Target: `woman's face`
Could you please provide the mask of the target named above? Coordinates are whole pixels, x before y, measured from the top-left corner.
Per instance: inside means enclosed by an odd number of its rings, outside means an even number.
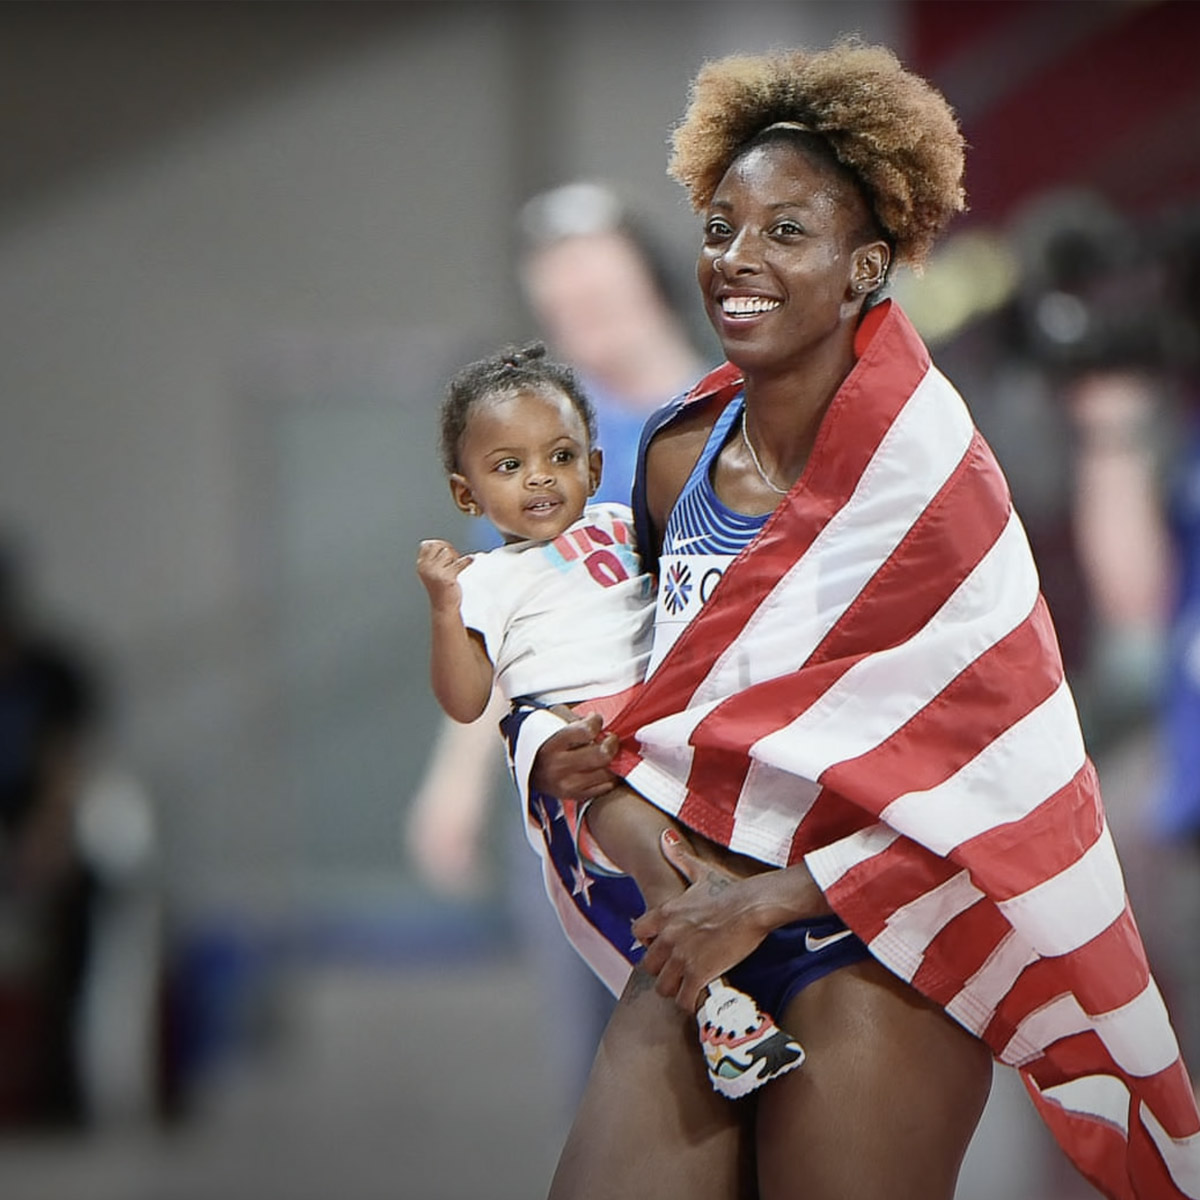
[[[734,161],[718,186],[706,214],[703,246],[696,271],[706,309],[729,360],[747,371],[776,372],[802,362],[809,351],[841,329],[860,309],[863,292],[854,290],[854,282],[864,276],[869,245],[878,253],[882,243],[862,242],[862,230],[870,226],[865,201],[851,182],[791,144],[776,142],[752,148]]]

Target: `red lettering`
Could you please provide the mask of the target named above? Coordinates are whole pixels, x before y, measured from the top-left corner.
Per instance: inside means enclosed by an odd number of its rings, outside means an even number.
[[[612,551],[605,549],[598,549],[589,554],[584,562],[594,580],[603,586],[610,587],[628,579],[628,573],[616,555]]]

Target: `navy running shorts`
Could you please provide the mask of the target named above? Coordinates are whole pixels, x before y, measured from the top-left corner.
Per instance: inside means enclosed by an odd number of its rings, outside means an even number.
[[[724,974],[728,981],[752,996],[763,1010],[780,1019],[790,1000],[810,984],[833,971],[871,957],[866,945],[835,915],[831,915],[789,923],[771,932],[750,956]]]

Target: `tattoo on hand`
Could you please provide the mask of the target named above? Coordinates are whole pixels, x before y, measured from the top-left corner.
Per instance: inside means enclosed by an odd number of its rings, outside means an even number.
[[[709,895],[715,896],[727,889],[731,882],[729,878],[711,871],[707,878]]]

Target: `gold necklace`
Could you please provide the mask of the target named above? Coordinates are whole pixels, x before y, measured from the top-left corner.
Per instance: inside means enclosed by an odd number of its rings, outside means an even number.
[[[775,485],[766,473],[748,436],[746,410],[744,405],[741,416],[741,432],[742,438],[751,457],[754,466],[761,480],[774,492],[779,495],[787,495],[789,490]]]

